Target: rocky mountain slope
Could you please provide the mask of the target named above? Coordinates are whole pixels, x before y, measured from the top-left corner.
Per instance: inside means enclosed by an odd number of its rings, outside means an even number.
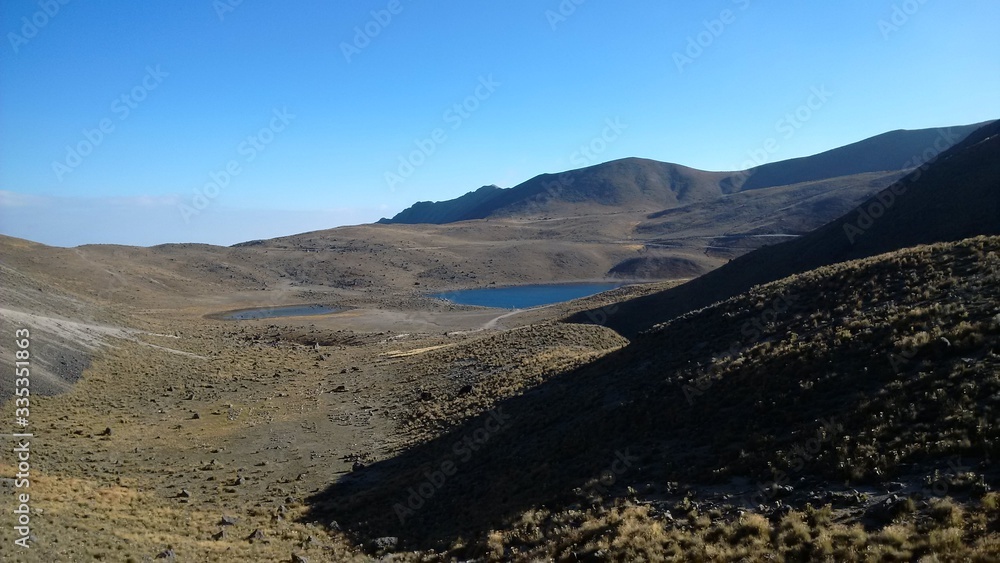
[[[1000,237],[979,237],[958,242],[919,247],[819,269],[769,284],[660,326],[617,351],[497,403],[443,435],[346,476],[311,500],[313,519],[335,519],[362,539],[393,535],[406,547],[443,549],[457,556],[532,553],[537,557],[574,557],[557,546],[568,537],[578,558],[634,558],[636,548],[653,560],[667,555],[696,557],[713,542],[718,557],[785,549],[807,555],[854,559],[869,551],[887,552],[882,535],[894,530],[903,536],[889,549],[908,559],[935,553],[995,553],[1000,512],[988,491],[998,483],[1000,388]],[[805,522],[809,507],[830,506],[822,524],[812,515],[805,534],[784,541],[776,524],[797,509]],[[735,528],[745,524],[747,508],[762,516],[761,545],[745,546]],[[607,522],[608,515],[631,506],[632,528]],[[848,544],[823,540],[824,533],[855,535]]]

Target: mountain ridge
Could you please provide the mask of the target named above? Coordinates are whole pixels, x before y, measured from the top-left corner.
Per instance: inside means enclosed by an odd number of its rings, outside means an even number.
[[[741,171],[705,171],[680,164],[636,157],[628,157],[565,172],[540,174],[511,188],[500,188],[495,185],[485,186],[454,199],[436,202],[424,201],[416,203],[391,218],[380,218],[379,224],[442,224],[470,220],[519,216],[593,213],[612,209],[655,212],[689,203],[714,199],[737,192],[789,185],[866,173],[913,169],[934,155],[928,153],[928,147],[939,154],[988,122],[970,125],[912,130],[895,130],[810,156],[764,164]]]

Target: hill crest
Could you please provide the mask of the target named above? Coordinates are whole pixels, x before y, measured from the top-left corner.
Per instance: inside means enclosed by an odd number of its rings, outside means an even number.
[[[960,141],[983,124],[953,127],[892,131],[811,156],[765,164],[742,171],[705,171],[677,164],[636,157],[620,159],[564,172],[541,174],[511,188],[485,186],[454,199],[436,202],[418,202],[391,218],[380,219],[380,224],[441,224],[478,219],[551,215],[567,216],[616,211],[656,212],[700,201],[712,200],[737,192],[789,185],[874,172],[910,170],[922,164],[931,157]],[[928,146],[936,152],[928,154]]]

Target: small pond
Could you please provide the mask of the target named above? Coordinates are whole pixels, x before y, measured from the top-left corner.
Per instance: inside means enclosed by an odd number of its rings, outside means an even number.
[[[220,314],[219,317],[225,320],[252,320],[299,316],[319,315],[333,313],[342,310],[335,307],[320,305],[293,305],[289,306],[266,307],[253,309],[247,309]]]
[[[442,299],[461,305],[478,306],[511,309],[522,309],[563,302],[585,297],[622,286],[623,284],[616,282],[594,282],[588,283],[544,284],[468,289],[432,294],[431,297]]]

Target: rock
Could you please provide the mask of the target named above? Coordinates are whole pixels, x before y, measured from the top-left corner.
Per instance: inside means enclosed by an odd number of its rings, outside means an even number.
[[[332,391],[337,393],[346,392],[347,390],[345,385],[339,385]]]
[[[101,436],[111,436],[113,432],[111,428],[109,427],[105,427],[107,428],[98,435]]]
[[[196,412],[192,414],[191,419],[194,420],[200,419],[200,415]]]
[[[908,498],[893,494],[881,502],[873,505],[866,510],[865,515],[868,518],[882,524],[888,524],[897,516],[908,511],[908,505],[913,502]]]
[[[342,529],[339,523],[335,520],[331,520],[331,521],[328,526],[329,530],[334,531],[342,531]]]
[[[247,536],[246,540],[251,542],[255,541],[264,540],[265,536],[262,530],[258,528],[254,530],[254,532]]]
[[[236,525],[238,521],[236,518],[225,515],[221,516],[220,525],[223,526],[227,526]]]
[[[433,394],[430,392],[426,391],[422,391],[420,394],[420,400],[423,401],[428,401],[433,399]]]
[[[227,535],[225,529],[220,529],[219,531],[211,536],[212,539],[216,541],[220,541],[226,539]]]
[[[246,482],[246,478],[242,476],[238,476],[233,482],[233,485],[242,485]]]
[[[308,563],[308,559],[302,556],[293,553],[291,559],[292,563]]]
[[[473,386],[468,384],[461,387],[458,392],[459,395],[464,395],[472,392],[473,390]]]
[[[399,538],[394,536],[383,536],[375,539],[373,543],[374,547],[379,550],[392,550],[396,548],[399,542]]]
[[[189,498],[192,496],[190,492],[187,489],[183,489],[178,493],[177,498]]]
[[[168,559],[173,560],[176,556],[174,551],[171,547],[159,553],[156,557],[158,559]]]

